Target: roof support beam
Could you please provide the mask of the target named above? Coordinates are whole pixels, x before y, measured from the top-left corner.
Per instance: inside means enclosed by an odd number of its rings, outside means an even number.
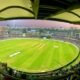
[[[40,0],[34,0],[32,4],[34,13],[35,15],[35,19],[39,18],[38,17],[39,7]]]

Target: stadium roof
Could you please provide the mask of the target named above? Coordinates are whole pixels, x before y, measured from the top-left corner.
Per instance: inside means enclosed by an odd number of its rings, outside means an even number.
[[[80,23],[80,1],[78,0],[0,0],[0,20],[15,19],[42,19],[49,20],[47,19],[56,20],[68,22],[75,23]]]

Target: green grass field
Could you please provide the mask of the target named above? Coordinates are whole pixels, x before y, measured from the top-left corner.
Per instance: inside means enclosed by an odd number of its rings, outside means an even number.
[[[5,40],[0,40],[0,61],[2,62],[6,62],[8,65],[10,67],[17,70],[21,70],[22,71],[35,73],[36,72],[43,72],[57,69],[65,65],[66,65],[72,61],[78,56],[79,50],[76,46],[68,42],[61,41],[59,40],[39,39],[9,39]]]

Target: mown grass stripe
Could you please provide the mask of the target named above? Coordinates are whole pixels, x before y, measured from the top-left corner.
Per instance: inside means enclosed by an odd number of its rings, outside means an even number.
[[[10,67],[20,70],[30,72],[38,72],[45,71],[54,70],[59,68],[67,64],[71,61],[78,55],[78,51],[76,50],[79,50],[75,48],[78,48],[72,45],[73,44],[68,44],[67,42],[56,40],[54,40],[50,39],[52,40],[47,39],[43,40],[45,39],[12,39],[10,40],[0,41],[0,61],[5,62],[7,62],[9,67]],[[8,57],[12,54],[16,52],[17,52],[19,51],[22,53],[20,54],[19,54],[13,57]],[[54,47],[55,46],[57,47]]]

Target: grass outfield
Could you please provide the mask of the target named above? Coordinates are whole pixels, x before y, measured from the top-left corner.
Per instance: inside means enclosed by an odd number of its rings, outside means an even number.
[[[14,69],[15,69],[27,72],[34,72],[32,73],[39,72],[43,72],[57,69],[65,65],[66,65],[72,61],[78,56],[79,50],[76,46],[70,43],[62,41],[56,40],[40,39],[10,39],[8,40],[0,40],[0,61],[3,62],[7,62],[8,66],[13,68]]]

